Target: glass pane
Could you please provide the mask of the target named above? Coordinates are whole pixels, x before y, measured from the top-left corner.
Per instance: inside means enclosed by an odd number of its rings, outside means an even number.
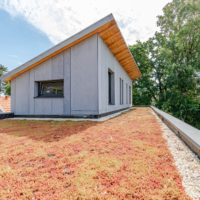
[[[39,85],[40,85],[39,92],[40,90],[39,96],[63,96],[63,81],[49,81],[47,82],[40,82]]]
[[[111,104],[112,103],[111,98],[111,72],[108,72],[108,88],[109,92],[108,90],[109,94],[108,93],[109,96],[109,102],[107,103]]]

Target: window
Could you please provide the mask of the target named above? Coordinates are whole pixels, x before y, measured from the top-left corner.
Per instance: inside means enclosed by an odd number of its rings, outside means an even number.
[[[120,103],[122,106],[123,102],[123,81],[120,77]]]
[[[115,102],[113,101],[115,101],[114,96],[115,96],[114,89],[114,74],[110,69],[108,72],[108,104],[113,105],[114,105]]]
[[[53,80],[49,81],[43,81],[37,82],[38,84],[38,96],[41,97],[62,97],[64,96],[64,92],[63,88],[64,82],[63,80]]]
[[[129,104],[131,104],[131,86],[129,86]]]
[[[128,84],[126,84],[126,104],[128,104]]]

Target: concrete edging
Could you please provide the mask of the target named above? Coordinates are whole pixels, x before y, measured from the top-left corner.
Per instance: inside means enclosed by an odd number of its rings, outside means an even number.
[[[111,111],[105,113],[90,115],[36,115],[38,114],[34,115],[14,115],[15,118],[67,118],[65,119],[69,118],[74,119],[72,118],[81,119],[99,119],[103,117],[104,117],[117,113],[121,112],[125,110],[129,110],[130,107],[127,107],[123,108]]]
[[[199,130],[184,122],[160,110],[153,106],[150,106],[152,109],[167,126],[188,145],[190,149],[200,157],[200,130]]]

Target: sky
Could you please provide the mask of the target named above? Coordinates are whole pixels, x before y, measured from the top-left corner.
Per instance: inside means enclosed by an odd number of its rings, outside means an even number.
[[[145,41],[154,35],[155,31],[159,30],[157,26],[156,27],[157,16],[162,14],[162,8],[172,0],[91,0],[0,0],[0,63],[7,67],[11,70],[38,55],[58,43],[64,40],[95,22],[111,13],[113,14],[126,41],[130,45],[135,44],[137,40]]]

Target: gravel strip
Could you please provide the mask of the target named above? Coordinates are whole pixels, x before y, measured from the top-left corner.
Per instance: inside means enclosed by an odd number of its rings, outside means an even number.
[[[179,137],[166,126],[156,114],[155,114],[153,110],[152,112],[156,117],[163,131],[163,136],[166,140],[169,148],[174,158],[175,162],[175,164],[178,170],[182,177],[182,183],[184,187],[186,192],[192,199],[196,200],[200,200],[200,161],[196,154],[193,153]]]

